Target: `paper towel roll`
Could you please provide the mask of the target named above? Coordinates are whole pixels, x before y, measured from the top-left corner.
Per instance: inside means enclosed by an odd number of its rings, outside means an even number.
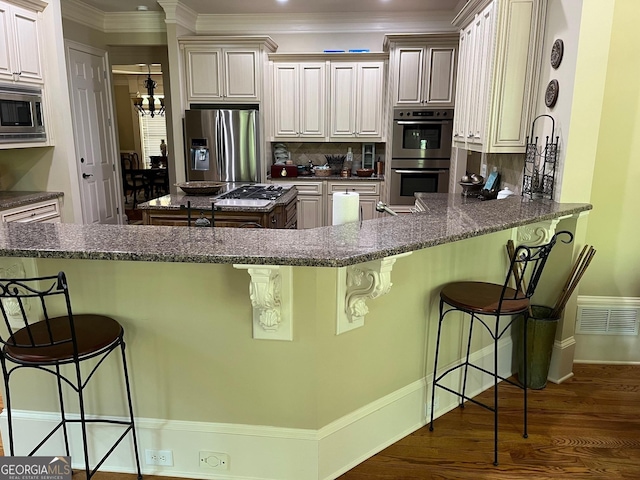
[[[333,196],[332,225],[338,225],[346,223],[359,221],[359,194],[355,192],[335,192]]]

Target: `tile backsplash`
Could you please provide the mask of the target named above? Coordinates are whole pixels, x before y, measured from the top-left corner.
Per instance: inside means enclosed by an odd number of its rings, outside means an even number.
[[[325,143],[301,142],[297,143],[291,142],[273,142],[271,145],[271,152],[273,152],[275,145],[281,143],[285,145],[290,153],[293,164],[298,165],[308,165],[310,160],[315,165],[323,165],[327,163],[325,155],[346,155],[349,147],[352,147],[353,157],[356,162],[362,160],[362,143],[347,142],[343,143]],[[375,143],[375,160],[385,161],[385,143]],[[272,163],[274,154],[270,153]]]

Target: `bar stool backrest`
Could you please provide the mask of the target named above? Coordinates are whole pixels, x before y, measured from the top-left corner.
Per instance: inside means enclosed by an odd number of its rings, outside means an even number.
[[[560,231],[554,235],[548,243],[538,246],[533,246],[521,245],[516,248],[513,257],[510,262],[510,267],[503,286],[502,293],[498,307],[499,312],[505,300],[515,300],[530,299],[534,294],[550,254],[559,236],[567,236],[569,239],[560,239],[564,243],[570,243],[573,239],[573,235],[567,231]]]
[[[67,282],[65,274],[61,272],[56,275],[36,278],[18,279],[0,279],[0,307],[3,317],[6,335],[0,334],[0,342],[4,346],[19,347],[23,349],[33,349],[45,347],[58,347],[72,343],[74,358],[78,356],[77,342]],[[57,325],[59,335],[55,335],[49,319],[65,315],[68,319],[68,324],[62,327],[65,331],[60,334],[61,325]],[[33,324],[46,321],[46,334],[42,335],[43,329],[38,329],[39,333],[34,333]],[[43,317],[39,319],[29,318],[37,315]],[[18,330],[22,330],[18,336],[15,335]],[[35,306],[31,300],[35,300]]]

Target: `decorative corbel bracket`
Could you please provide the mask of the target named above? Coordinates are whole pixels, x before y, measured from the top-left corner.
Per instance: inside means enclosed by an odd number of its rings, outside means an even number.
[[[337,269],[337,318],[336,335],[364,326],[365,317],[369,310],[366,301],[377,298],[390,292],[391,286],[391,272],[397,259],[411,254],[411,252],[400,254],[365,263]]]
[[[548,243],[556,232],[556,227],[561,220],[571,217],[573,215],[567,215],[549,220],[528,225],[518,227],[516,237],[517,244],[524,244],[532,246],[542,245]]]
[[[246,265],[234,264],[233,267],[240,270],[247,270],[251,278],[249,289],[250,298],[253,309],[253,339],[293,340],[292,315],[292,297],[293,293],[292,276],[292,267],[288,266],[254,265]]]

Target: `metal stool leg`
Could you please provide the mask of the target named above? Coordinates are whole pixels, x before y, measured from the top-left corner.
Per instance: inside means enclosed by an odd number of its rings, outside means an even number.
[[[88,440],[86,424],[85,410],[83,392],[84,388],[81,375],[79,362],[75,363],[77,385],[77,389],[79,404],[80,421],[82,436],[83,449],[85,465],[86,479],[89,480],[91,476],[88,451]]]
[[[528,319],[528,315],[526,312],[524,315],[523,338],[523,358],[524,364],[523,368],[524,376],[523,388],[524,392],[524,430],[523,437],[528,439],[527,422],[527,415],[528,403],[527,392],[527,351],[527,339]]]
[[[430,425],[429,430],[433,432],[434,411],[437,370],[439,351],[440,342],[443,319],[443,313],[444,303],[441,298],[439,305],[439,320],[437,336],[436,343],[436,348],[434,364],[433,382],[432,386],[431,405],[431,412]]]
[[[59,365],[56,365],[56,376],[57,380],[60,410],[63,432],[65,447],[66,455],[70,456],[69,442],[68,437],[67,424],[64,401],[63,397],[62,384],[61,378],[60,369]]]
[[[472,337],[473,327],[475,318],[475,314],[471,314],[470,321],[469,333],[467,347],[467,351],[465,363],[463,380],[462,395],[460,399],[460,407],[464,409],[465,396],[466,392],[466,388],[470,355],[470,349]]]
[[[10,456],[15,456],[14,447],[13,430],[12,417],[11,400],[9,382],[9,374],[6,368],[6,363],[3,356],[2,359],[2,363],[3,377],[5,388],[5,397],[4,402],[7,413],[8,428],[9,442],[9,452]]]
[[[134,451],[135,456],[138,480],[142,479],[138,447],[137,441],[137,437],[135,429],[134,416],[131,395],[128,372],[125,353],[125,344],[124,340],[121,340],[121,351],[125,383],[130,417]]]
[[[494,465],[498,466],[498,414],[499,410],[498,405],[498,344],[499,316],[496,320],[496,330],[494,334]]]

